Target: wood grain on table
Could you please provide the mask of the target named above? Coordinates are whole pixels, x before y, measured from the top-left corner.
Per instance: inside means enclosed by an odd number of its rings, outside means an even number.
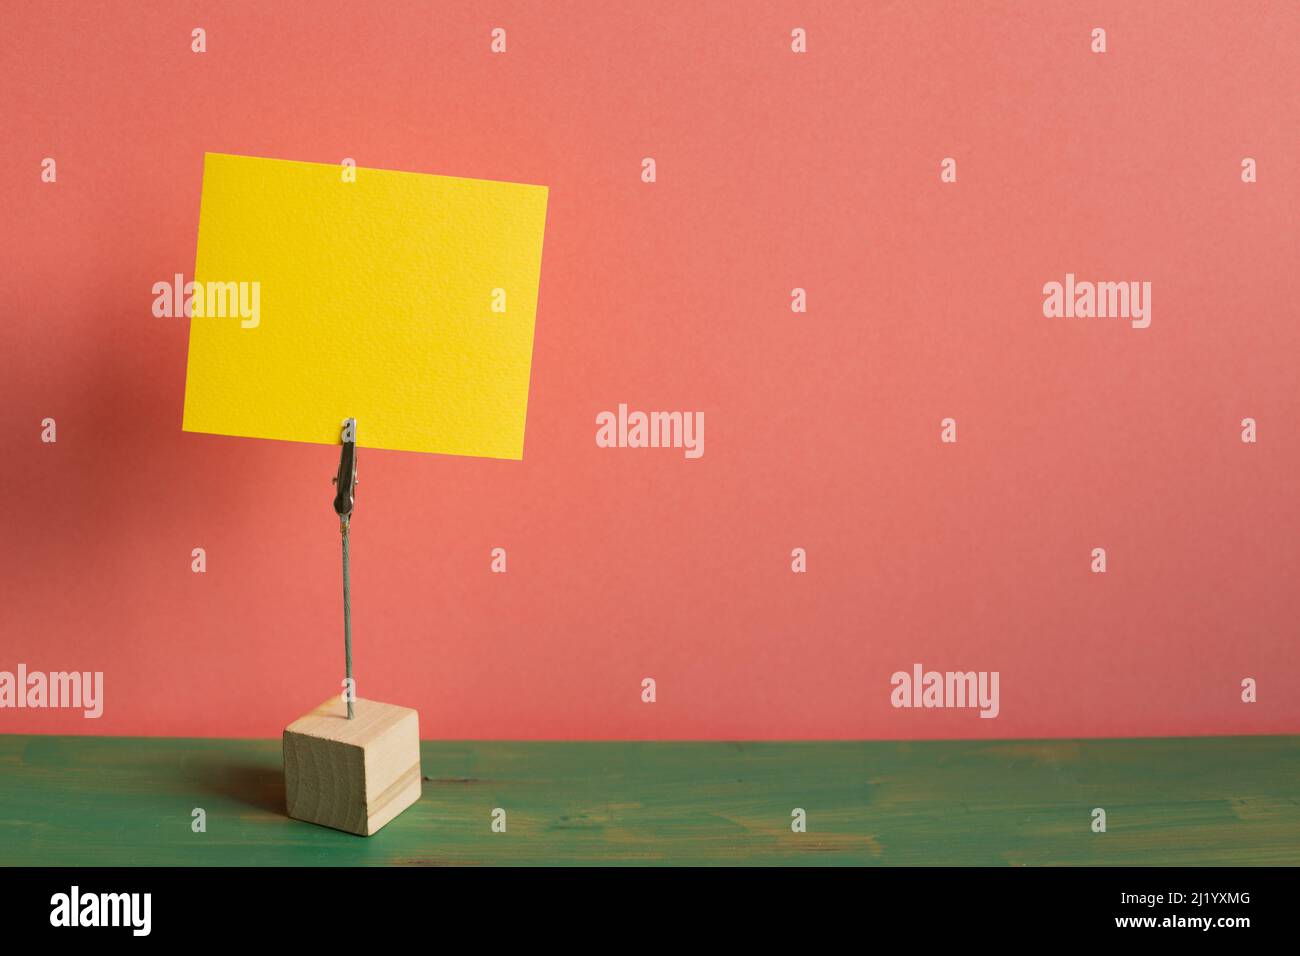
[[[0,735],[0,863],[10,865],[734,864],[995,865],[1104,864],[1131,865],[1300,865],[1300,736],[1027,741],[811,742],[421,742],[423,797],[375,836],[359,837],[286,818],[280,740],[244,740]],[[1092,810],[1105,808],[1108,833],[1091,832]],[[795,807],[807,812],[807,833],[790,831]],[[493,809],[506,810],[507,832],[491,832]],[[195,807],[206,810],[206,833],[190,829]]]

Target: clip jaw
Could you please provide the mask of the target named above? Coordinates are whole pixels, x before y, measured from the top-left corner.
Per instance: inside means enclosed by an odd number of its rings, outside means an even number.
[[[336,489],[333,506],[340,519],[341,531],[347,532],[354,506],[355,488],[357,483],[356,470],[356,420],[350,417],[343,422],[341,438],[342,446],[340,461],[337,476],[333,479]]]

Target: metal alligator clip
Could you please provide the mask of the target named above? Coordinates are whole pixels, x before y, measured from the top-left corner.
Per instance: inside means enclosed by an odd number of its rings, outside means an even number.
[[[355,488],[357,481],[356,454],[356,420],[348,417],[343,423],[341,437],[342,445],[340,461],[337,475],[333,480],[336,487],[336,493],[333,504],[334,509],[340,518],[341,530],[347,531],[354,506]]]

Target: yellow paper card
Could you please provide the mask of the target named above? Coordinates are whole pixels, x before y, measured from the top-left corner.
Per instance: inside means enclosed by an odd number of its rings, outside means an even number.
[[[548,190],[540,186],[210,153],[206,154],[194,281],[183,425],[184,431],[335,444],[344,418],[356,418],[359,446],[511,459],[522,458],[534,329]]]

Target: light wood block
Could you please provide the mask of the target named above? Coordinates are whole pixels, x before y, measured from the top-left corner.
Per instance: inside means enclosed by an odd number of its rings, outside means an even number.
[[[419,751],[418,714],[413,709],[358,698],[354,705],[355,718],[348,721],[343,697],[337,695],[290,724],[283,733],[283,753],[288,816],[360,835],[370,836],[419,799],[422,790]]]

